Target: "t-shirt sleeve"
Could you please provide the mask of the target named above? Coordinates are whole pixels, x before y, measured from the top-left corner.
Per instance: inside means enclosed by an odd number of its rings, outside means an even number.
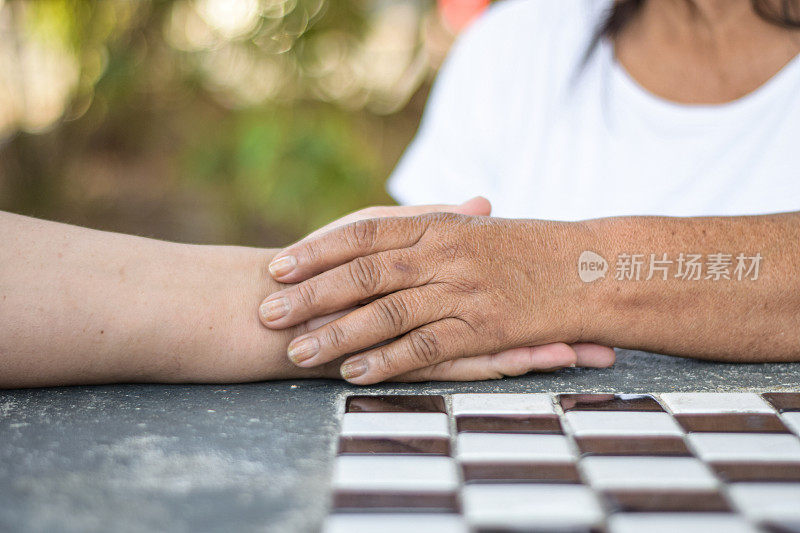
[[[492,197],[491,173],[488,168],[486,139],[492,138],[492,126],[490,121],[491,89],[485,66],[488,61],[497,61],[492,49],[497,42],[498,25],[492,19],[494,8],[490,8],[488,12],[473,23],[456,42],[440,71],[428,101],[417,135],[402,157],[387,183],[388,192],[401,204],[459,203],[477,195]]]

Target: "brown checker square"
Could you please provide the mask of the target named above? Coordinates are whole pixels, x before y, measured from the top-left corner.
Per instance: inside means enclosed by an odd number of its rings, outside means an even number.
[[[457,493],[427,492],[422,491],[410,493],[404,492],[371,492],[339,490],[334,492],[333,499],[333,508],[337,510],[367,510],[372,511],[391,510],[441,512],[459,512]]]
[[[795,411],[800,411],[800,393],[796,392],[775,392],[773,393],[766,393],[762,394],[763,398],[780,412]]]
[[[468,482],[484,481],[501,482],[505,481],[514,482],[580,483],[580,477],[574,463],[543,462],[539,463],[524,462],[514,463],[505,462],[501,463],[484,463],[473,462],[462,464],[463,479]]]
[[[526,533],[605,533],[604,528],[594,527],[568,527],[555,527],[557,528],[548,527],[531,529],[527,528],[521,530],[517,528],[489,527],[480,527],[473,529],[474,533],[519,533],[523,531]]]
[[[724,497],[716,491],[645,490],[619,490],[607,491],[603,493],[609,505],[614,511],[627,512],[730,512],[730,508]]]
[[[450,455],[450,439],[435,437],[401,437],[397,436],[387,437],[380,437],[342,436],[339,441],[339,454],[410,454],[433,455]]]
[[[672,456],[687,456],[692,455],[682,437],[663,435],[621,436],[591,435],[593,436],[576,436],[575,440],[581,453],[595,455],[641,455]]]
[[[728,482],[769,481],[779,481],[800,482],[800,463],[796,462],[735,461],[710,462],[711,467],[720,478]]]
[[[591,394],[570,393],[559,395],[559,402],[564,412],[575,410],[610,411],[665,411],[662,407],[652,395],[646,394],[637,395],[629,394]]]
[[[437,395],[359,395],[357,396],[349,396],[346,401],[345,412],[436,412],[445,413],[446,409],[443,396]]]
[[[456,417],[457,431],[492,432],[537,433],[554,434],[563,434],[561,423],[558,415],[543,414],[531,415],[498,415],[460,415]]]
[[[708,432],[723,433],[727,432],[780,433],[789,433],[788,429],[776,414],[766,413],[715,413],[711,414],[701,413],[680,413],[673,416],[687,432]]]

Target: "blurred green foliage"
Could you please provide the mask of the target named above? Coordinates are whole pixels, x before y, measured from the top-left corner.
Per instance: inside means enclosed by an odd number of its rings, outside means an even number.
[[[187,143],[182,160],[185,175],[207,190],[214,190],[219,183],[228,183],[227,200],[235,211],[241,213],[259,213],[264,220],[276,226],[287,220],[302,232],[310,231],[345,213],[373,203],[390,201],[384,194],[379,156],[367,140],[360,136],[348,114],[329,106],[317,106],[316,109],[281,108],[248,113],[235,113],[217,124],[215,131],[205,132]]]
[[[0,209],[100,228],[192,242],[221,242],[278,247],[343,214],[368,205],[391,203],[382,184],[415,130],[436,61],[426,44],[434,11],[432,2],[401,2],[357,0],[216,0],[136,1],[45,0],[0,2],[0,65],[13,65],[0,76]]]

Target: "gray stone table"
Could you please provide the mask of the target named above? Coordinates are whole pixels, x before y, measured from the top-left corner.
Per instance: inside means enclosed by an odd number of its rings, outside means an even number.
[[[328,509],[328,478],[335,447],[338,414],[347,393],[439,393],[485,391],[522,392],[660,392],[671,391],[800,390],[800,364],[734,365],[700,362],[638,352],[620,351],[617,364],[611,369],[569,369],[553,374],[537,374],[493,382],[401,384],[362,388],[327,380],[291,381],[222,386],[127,385],[0,391],[0,531],[317,531]]]

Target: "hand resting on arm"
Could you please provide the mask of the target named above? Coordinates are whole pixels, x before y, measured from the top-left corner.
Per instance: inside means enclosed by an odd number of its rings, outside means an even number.
[[[308,369],[391,339],[390,343],[350,356],[340,371],[351,383],[371,384],[441,362],[517,346],[541,345],[552,342],[589,342],[699,358],[738,362],[800,361],[800,277],[796,274],[800,255],[800,213],[733,217],[678,218],[658,217],[621,217],[572,223],[435,213],[412,217],[363,220],[291,245],[276,256],[270,269],[276,280],[296,284],[270,296],[262,308],[280,311],[262,314],[263,323],[276,331],[365,300],[369,303],[293,341],[288,350],[298,365]],[[579,277],[579,259],[587,251],[598,254],[610,263],[606,277],[589,282]],[[687,276],[686,258],[701,257],[702,274]],[[648,273],[645,262],[657,258],[661,269]],[[634,258],[642,268],[634,277]],[[739,269],[739,257],[748,270]]]

